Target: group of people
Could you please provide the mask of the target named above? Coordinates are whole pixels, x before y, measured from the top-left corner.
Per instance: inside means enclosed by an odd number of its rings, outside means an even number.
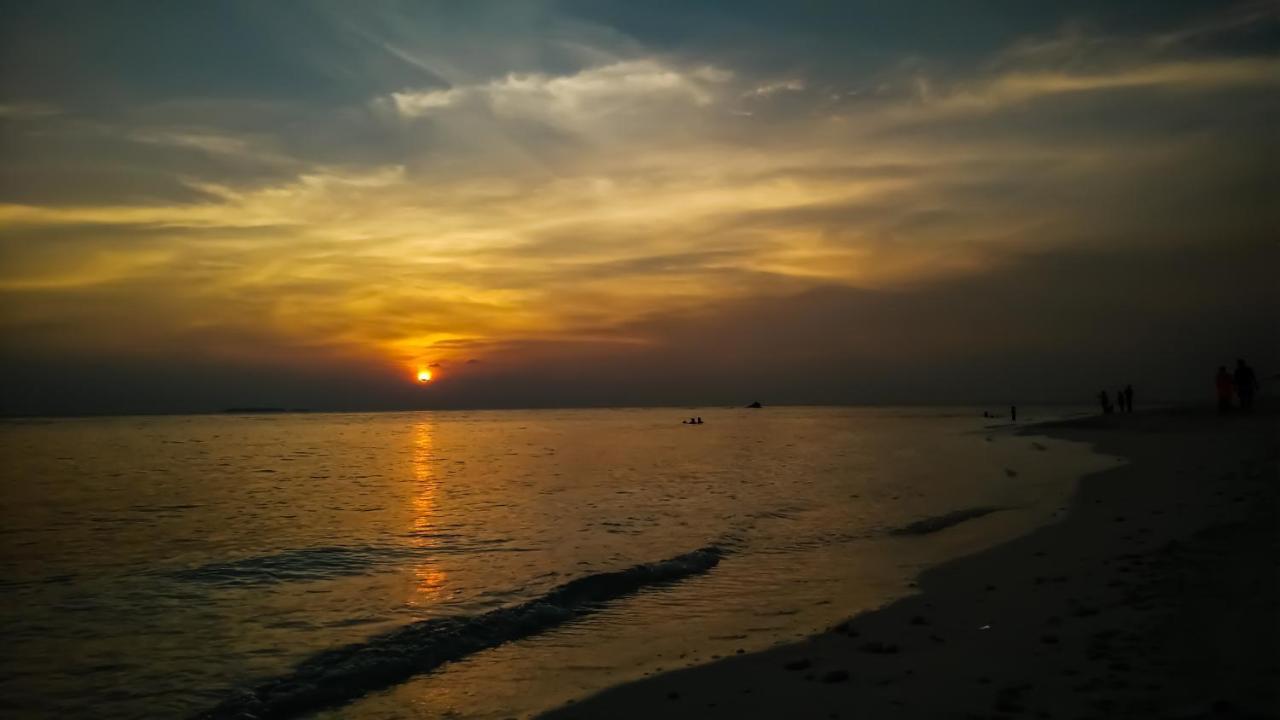
[[[689,424],[694,425],[699,424],[703,424],[703,419],[699,416],[700,417],[693,417],[687,420],[682,421],[682,424]]]
[[[1117,390],[1115,395],[1116,405],[1113,406],[1106,390],[1100,390],[1097,396],[1104,414],[1110,415],[1116,412],[1123,413],[1133,413],[1133,399],[1134,393],[1132,385],[1126,385],[1125,387]]]
[[[1240,410],[1246,413],[1252,411],[1255,396],[1258,390],[1259,384],[1254,370],[1242,359],[1237,358],[1234,372],[1228,372],[1226,366],[1219,366],[1216,377],[1216,384],[1219,413],[1230,413],[1233,408],[1233,395],[1238,398]]]

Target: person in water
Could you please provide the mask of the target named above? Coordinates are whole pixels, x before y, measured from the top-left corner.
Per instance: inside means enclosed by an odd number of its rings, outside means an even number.
[[[1017,409],[1016,405],[1011,405],[1010,408],[1011,422],[1016,422],[1017,418]]]
[[[1258,388],[1258,382],[1253,369],[1238,357],[1233,379],[1236,393],[1238,397],[1242,412],[1252,412],[1254,397]]]
[[[1134,391],[1131,384],[1127,384],[1123,391],[1125,410],[1128,414],[1133,412],[1133,401]]]
[[[1232,376],[1227,370],[1225,366],[1220,366],[1216,375],[1215,382],[1218,400],[1218,412],[1221,414],[1228,414],[1232,409],[1232,402],[1233,380]]]
[[[1107,394],[1105,390],[1100,390],[1097,396],[1100,403],[1101,407],[1103,413],[1108,415],[1112,413],[1112,407]]]

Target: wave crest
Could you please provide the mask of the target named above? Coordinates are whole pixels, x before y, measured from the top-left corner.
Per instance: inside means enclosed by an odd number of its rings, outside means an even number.
[[[458,616],[417,622],[362,642],[318,653],[302,661],[290,673],[266,680],[229,698],[198,717],[208,719],[239,718],[287,718],[346,703],[374,691],[386,688],[449,662],[509,642],[528,637],[589,614],[607,603],[652,587],[670,584],[712,570],[725,554],[719,547],[709,546],[682,555],[621,570],[586,576],[556,587],[547,594],[522,604],[471,616]]]

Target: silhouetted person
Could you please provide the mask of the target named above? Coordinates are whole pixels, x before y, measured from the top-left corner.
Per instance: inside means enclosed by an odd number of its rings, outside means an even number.
[[[1097,396],[1101,406],[1103,413],[1108,415],[1112,413],[1112,407],[1107,394],[1105,390],[1101,390]]]
[[[1220,366],[1215,379],[1218,401],[1218,409],[1220,414],[1225,414],[1230,412],[1232,408],[1232,402],[1233,380],[1231,375],[1227,370],[1225,366]]]
[[[1240,402],[1242,412],[1251,412],[1255,394],[1258,388],[1258,381],[1252,368],[1246,364],[1244,360],[1238,358],[1233,378],[1236,392]]]
[[[1133,412],[1133,397],[1134,393],[1132,385],[1128,383],[1123,391],[1125,410],[1128,414]]]
[[[1016,405],[1011,405],[1010,408],[1011,421],[1016,423],[1017,417],[1017,410]]]
[[[701,417],[700,416],[696,418],[696,420],[695,424],[703,424],[703,421]]]

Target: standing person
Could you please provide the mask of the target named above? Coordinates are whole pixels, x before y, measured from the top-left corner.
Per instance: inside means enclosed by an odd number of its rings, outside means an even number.
[[[1227,370],[1225,366],[1220,366],[1216,376],[1216,386],[1218,401],[1218,410],[1220,414],[1226,414],[1230,412],[1232,408],[1232,400],[1233,380],[1231,375]]]
[[[1233,378],[1236,392],[1240,402],[1240,407],[1243,412],[1251,412],[1255,394],[1258,388],[1258,382],[1252,368],[1246,364],[1244,360],[1238,358]]]
[[[1016,405],[1010,405],[1011,422],[1016,422],[1017,418],[1017,409]]]
[[[1104,414],[1111,414],[1112,408],[1107,394],[1105,390],[1100,390],[1097,396]]]
[[[1124,401],[1127,413],[1133,413],[1133,398],[1134,392],[1131,384],[1127,384],[1124,390]]]
[[[1122,387],[1116,391],[1116,397],[1117,413],[1125,413],[1126,409],[1124,389]]]

